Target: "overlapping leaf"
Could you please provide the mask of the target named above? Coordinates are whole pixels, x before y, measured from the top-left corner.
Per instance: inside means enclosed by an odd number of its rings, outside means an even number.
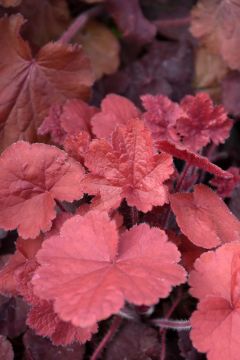
[[[66,0],[45,0],[41,1],[35,0],[22,0],[20,7],[17,9],[23,16],[27,21],[24,27],[23,32],[24,39],[26,39],[36,48],[40,47],[51,41],[55,41],[59,39],[63,32],[67,29],[71,22],[71,18],[69,9],[68,4]]]
[[[195,96],[187,96],[181,101],[180,105],[186,115],[186,116],[179,120],[177,124],[177,129],[183,138],[183,144],[194,151],[198,150],[209,143],[211,141],[217,145],[224,142],[229,135],[232,125],[232,121],[227,116],[222,105],[214,106],[213,102],[206,93],[200,93]]]
[[[154,96],[152,95],[145,95],[141,97],[143,106],[146,111],[143,114],[143,118],[148,127],[150,128],[153,136],[156,140],[167,140],[175,142],[179,141],[178,135],[176,129],[176,123],[179,118],[186,116],[184,112],[181,108],[179,104],[172,102],[167,96],[159,95]]]
[[[90,122],[92,118],[98,111],[97,107],[91,106],[79,99],[72,99],[66,101],[64,105],[56,104],[52,105],[49,111],[48,115],[44,120],[41,125],[38,129],[38,134],[43,135],[50,134],[52,140],[55,144],[59,145],[63,145],[65,140],[67,136],[76,135],[85,130],[90,136],[92,133],[91,124]]]
[[[232,174],[232,178],[230,179],[224,179],[220,177],[215,176],[211,181],[210,183],[215,187],[218,194],[223,197],[231,197],[232,194],[234,190],[240,183],[240,169],[236,167],[233,166],[228,169],[228,172]]]
[[[162,141],[169,141],[177,145],[181,145],[185,146],[186,150],[197,151],[206,145],[211,141],[217,145],[224,142],[229,135],[232,125],[232,121],[228,117],[222,105],[215,106],[207,93],[200,93],[195,96],[188,96],[184,97],[180,104],[175,103],[165,96],[155,96],[147,95],[142,97],[143,104],[146,110],[142,117],[151,130],[155,139]]]
[[[222,169],[216,165],[210,162],[208,158],[200,155],[200,154],[193,152],[189,150],[184,146],[180,144],[176,144],[165,140],[166,141],[157,141],[155,144],[158,149],[172,155],[177,158],[185,161],[189,164],[199,168],[214,175],[223,180],[230,181],[233,179],[233,174],[230,172]]]
[[[114,94],[108,94],[103,100],[101,104],[101,111],[92,117],[91,123],[93,128],[93,133],[99,138],[105,138],[109,139],[111,137],[112,133],[118,125],[126,125],[128,121],[138,116],[140,112],[130,100],[121,96]]]
[[[195,185],[193,193],[177,193],[170,196],[171,207],[176,216],[177,222],[182,232],[196,245],[205,248],[210,249],[224,243],[233,241],[240,240],[240,223],[230,211],[226,205],[220,197],[214,193],[211,189],[204,185]]]
[[[240,242],[234,242],[222,246],[216,250],[204,254],[195,262],[195,268],[190,275],[191,294],[200,299],[197,310],[193,314],[191,318],[192,329],[191,334],[191,338],[195,347],[202,352],[206,352],[209,360],[229,359],[236,360],[239,358],[239,350],[240,342],[239,338],[240,314],[240,284],[239,280],[240,260]]]
[[[153,144],[150,132],[145,128],[143,123],[138,119],[134,119],[125,126],[120,126],[112,133],[112,144],[103,139],[92,141],[85,159],[85,164],[91,172],[85,179],[83,183],[85,192],[91,194],[101,194],[101,203],[95,204],[98,208],[107,210],[117,208],[124,197],[127,201],[130,206],[136,206],[138,210],[145,212],[151,210],[153,206],[162,205],[168,201],[167,188],[163,183],[173,173],[172,156],[163,153],[159,155],[154,153]]]
[[[4,151],[0,159],[1,174],[0,175],[0,226],[8,230],[17,228],[20,236],[24,238],[33,238],[37,236],[40,231],[47,231],[50,229],[52,220],[56,217],[55,204],[54,199],[61,201],[73,201],[81,198],[83,194],[81,185],[81,181],[84,175],[84,171],[81,165],[71,158],[64,152],[53,146],[42,144],[30,144],[22,141],[14,144]]]
[[[104,319],[114,313],[118,312],[126,301],[139,305],[143,304],[148,305],[156,303],[159,298],[167,297],[172,286],[182,283],[185,278],[185,273],[182,267],[176,264],[179,260],[179,254],[176,248],[172,243],[168,243],[166,234],[159,229],[155,228],[150,229],[148,225],[144,224],[136,226],[120,235],[118,240],[115,221],[110,221],[106,213],[94,211],[87,213],[84,217],[77,215],[65,222],[60,231],[60,236],[54,236],[45,240],[42,248],[37,255],[37,259],[40,265],[33,278],[34,289],[36,296],[54,301],[54,309],[62,320],[69,321],[76,326],[84,327],[93,325],[96,321]]]
[[[70,46],[59,43],[50,43],[44,46],[33,59],[31,51],[27,43],[19,35],[20,29],[24,21],[21,15],[16,15],[8,18],[3,16],[0,21],[0,32],[5,35],[0,37],[0,45],[2,52],[0,63],[1,68],[0,101],[0,108],[1,128],[0,135],[1,149],[6,147],[18,139],[23,139],[31,141],[36,140],[36,130],[40,125],[47,113],[51,105],[57,102],[62,102],[69,98],[78,97],[83,98],[87,98],[89,94],[89,89],[93,82],[91,69],[89,60],[85,56],[80,46]]]
[[[30,310],[28,314],[26,323],[39,335],[46,336],[50,338],[54,345],[63,345],[65,346],[76,341],[83,343],[91,339],[93,333],[95,333],[98,329],[97,324],[94,324],[90,327],[83,328],[74,326],[69,322],[62,321],[53,309],[53,303],[50,301],[42,300],[34,295],[31,280],[38,266],[38,265],[34,258],[31,262],[31,260],[26,259],[25,263],[16,275],[19,293],[23,296],[30,306]]]

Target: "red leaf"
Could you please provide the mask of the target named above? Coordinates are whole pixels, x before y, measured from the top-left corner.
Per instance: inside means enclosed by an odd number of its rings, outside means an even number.
[[[16,275],[16,278],[19,292],[31,307],[27,319],[27,325],[34,329],[38,335],[47,336],[52,340],[53,344],[58,345],[67,345],[77,341],[84,343],[90,339],[93,333],[98,330],[97,324],[94,324],[90,327],[82,328],[73,326],[70,322],[63,322],[54,311],[52,302],[40,299],[34,295],[31,280],[38,266],[37,262],[34,260],[26,260],[25,263]],[[51,230],[52,235],[56,234]],[[55,233],[59,235],[58,231]]]
[[[35,330],[36,334],[43,336],[48,336],[51,340],[54,345],[61,345],[65,346],[77,341],[83,344],[87,341],[91,339],[93,333],[97,332],[98,328],[97,323],[90,327],[82,328],[73,326],[70,322],[66,322],[62,321],[54,311],[52,303],[47,301],[39,301],[39,304],[33,306],[30,311],[28,315],[27,322],[28,326]]]
[[[9,259],[0,272],[0,293],[5,295],[8,296],[13,296],[18,295],[16,279],[15,278],[15,272],[23,265],[25,261],[25,257],[18,251],[16,251],[14,255],[10,255]]]
[[[239,357],[239,350],[240,342],[239,338],[240,314],[240,299],[239,295],[240,283],[239,275],[240,263],[240,245],[238,241],[233,243],[227,244],[222,246],[215,251],[211,251],[204,254],[195,262],[195,270],[191,272],[189,283],[192,286],[191,291],[192,295],[200,299],[197,311],[194,312],[191,318],[192,329],[191,334],[191,338],[195,347],[202,352],[207,352],[208,360],[230,359],[237,360]]]
[[[167,140],[179,142],[179,138],[176,129],[176,123],[178,119],[184,117],[185,113],[181,108],[179,104],[172,102],[167,96],[159,95],[154,96],[152,95],[145,95],[141,97],[142,103],[146,111],[143,115],[143,119],[151,131],[154,139],[159,140]]]
[[[83,164],[84,162],[84,158],[89,148],[90,141],[90,137],[89,133],[85,131],[81,131],[76,135],[67,135],[64,141],[64,150],[72,157],[78,161]]]
[[[126,125],[129,120],[138,116],[140,112],[130,100],[121,96],[114,94],[108,94],[104,99],[101,104],[101,111],[93,117],[91,121],[93,129],[93,133],[99,138],[110,138],[113,132],[118,125]]]
[[[50,107],[48,115],[45,118],[41,125],[37,130],[37,134],[43,136],[49,134],[50,134],[52,142],[57,145],[62,145],[64,141],[66,134],[65,130],[62,128],[60,120],[61,115],[63,110],[62,109],[62,105],[58,104],[55,104]]]
[[[103,139],[101,140],[93,140],[86,155],[85,164],[91,172],[84,181],[85,192],[92,194],[101,194],[101,201],[96,205],[100,209],[109,209],[118,207],[122,199],[126,197],[127,203],[131,206],[136,206],[138,210],[145,212],[151,210],[153,206],[162,205],[168,201],[167,187],[162,183],[168,179],[173,172],[172,157],[166,154],[155,155],[151,135],[140,120],[134,119],[125,126],[119,126],[112,135],[112,145]]]
[[[222,197],[231,197],[232,194],[234,190],[240,183],[240,169],[236,167],[232,166],[234,167],[230,167],[227,171],[231,174],[232,174],[232,178],[230,179],[225,179],[217,176],[213,178],[210,182],[210,184],[217,188],[216,190],[218,194]]]
[[[1,131],[1,148],[5,148],[18,139],[22,139],[31,141],[36,140],[36,130],[40,125],[52,104],[64,102],[68,98],[78,97],[83,98],[88,97],[89,89],[92,84],[92,74],[89,61],[84,55],[80,46],[65,45],[60,43],[50,43],[41,48],[35,58],[32,57],[31,50],[27,43],[23,40],[19,34],[20,29],[24,21],[21,15],[16,15],[9,18],[5,17],[1,18],[0,23],[0,32],[5,34],[0,38],[0,46],[2,50],[1,61],[1,68],[2,68],[0,89],[1,115],[2,130]]]
[[[43,239],[41,235],[34,239],[23,240],[22,238],[18,238],[16,244],[16,250],[14,254],[9,256],[8,261],[4,265],[0,272],[0,293],[8,296],[12,296],[19,295],[18,284],[16,279],[16,275],[24,266],[27,260],[34,258],[37,252],[40,249]]]
[[[192,165],[196,166],[205,171],[215,175],[222,178],[228,179],[232,179],[232,175],[230,172],[226,171],[223,170],[214,164],[209,161],[208,158],[202,156],[189,150],[185,147],[181,145],[176,144],[166,141],[159,141],[155,143],[159,150],[166,152],[177,158],[185,161]]]
[[[56,217],[55,204],[54,199],[61,201],[73,201],[81,198],[83,194],[81,186],[81,181],[85,172],[79,163],[69,157],[66,153],[53,146],[42,144],[31,144],[24,142],[17,142],[4,151],[0,159],[1,174],[0,175],[0,226],[7,230],[11,230],[17,228],[20,236],[24,238],[34,238],[38,235],[40,231],[47,231],[50,229],[52,220]]]
[[[72,99],[66,101],[64,105],[55,104],[51,107],[48,115],[38,129],[38,134],[43,135],[50,134],[53,142],[58,145],[63,145],[64,141],[68,135],[78,135],[79,132],[86,131],[91,136],[91,128],[90,121],[93,116],[98,112],[97,108],[90,106],[82,100],[78,99]]]
[[[177,222],[181,230],[195,245],[209,249],[215,247],[224,243],[233,241],[240,240],[240,223],[230,211],[221,198],[216,195],[211,189],[204,185],[195,185],[193,193],[177,193],[170,196],[171,207],[176,216]]]
[[[66,131],[67,134],[76,135],[81,131],[85,131],[91,134],[91,126],[90,121],[93,116],[98,113],[99,110],[95,106],[90,106],[82,100],[78,99],[67,100],[64,105],[60,120],[62,128]]]
[[[230,303],[222,298],[209,296],[201,301],[198,307],[198,310],[194,312],[191,318],[192,331],[191,332],[191,338],[194,346],[198,351],[207,353],[207,360],[223,360],[228,359],[235,360],[239,360],[239,350],[240,342],[239,338],[240,316],[240,309],[233,310]]]
[[[228,118],[223,106],[215,106],[207,93],[200,93],[195,96],[188,96],[184,97],[180,104],[175,103],[165,96],[160,95],[156,96],[146,95],[142,97],[143,105],[147,111],[143,114],[143,118],[151,130],[154,138],[161,141],[169,141],[179,147],[183,146],[190,151],[197,151],[206,145],[211,141],[217,145],[225,140],[229,135],[233,122]]]
[[[179,254],[175,246],[167,241],[167,235],[159,229],[155,228],[150,229],[148,225],[142,224],[122,233],[119,240],[117,234],[115,221],[110,221],[106,213],[92,212],[87,213],[84,217],[77,215],[65,222],[60,232],[60,236],[54,236],[47,239],[38,253],[37,258],[40,265],[33,278],[34,290],[37,296],[54,301],[54,309],[62,320],[71,322],[76,326],[86,327],[93,325],[96,321],[104,319],[120,310],[125,300],[138,305],[150,305],[156,303],[159,298],[167,297],[172,286],[182,283],[185,278],[185,273],[182,267],[176,264],[179,260]]]
[[[22,32],[24,39],[27,39],[33,45],[35,49],[40,47],[51,41],[58,39],[62,34],[69,26],[71,22],[71,18],[69,9],[66,0],[57,0],[51,1],[47,0],[43,1],[33,0],[22,0],[20,7],[17,10],[17,12],[22,14],[27,20]]]
[[[1,335],[0,336],[0,353],[1,359],[8,360],[13,360],[14,358],[14,354],[11,343],[7,340],[8,339]]]
[[[53,307],[51,303],[43,301],[41,305],[33,306],[28,315],[27,323],[31,328],[35,330],[38,335],[46,336],[50,337],[54,345],[68,345],[76,341],[80,342],[82,344],[91,339],[92,333],[96,332],[98,328],[96,324],[91,327],[81,328],[73,326],[72,324],[67,322],[61,321],[56,313],[54,313]]]
[[[215,106],[207,93],[200,93],[195,96],[187,96],[181,101],[180,106],[186,115],[177,122],[177,129],[183,138],[183,144],[191,150],[196,151],[200,149],[211,141],[217,145],[224,142],[229,136],[233,123],[228,117],[222,105]]]

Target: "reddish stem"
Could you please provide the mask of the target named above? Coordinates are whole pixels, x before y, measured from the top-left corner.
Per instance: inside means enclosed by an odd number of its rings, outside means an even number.
[[[160,329],[159,333],[161,337],[161,347],[160,360],[165,360],[166,354],[166,330],[164,329]],[[177,297],[168,311],[165,317],[165,319],[169,319],[169,318],[172,314],[180,302],[182,297],[182,291],[179,287]]]
[[[133,226],[138,223],[138,209],[137,211],[136,207],[131,207],[130,210],[131,214],[131,218],[132,226]]]
[[[101,354],[103,350],[107,344],[111,339],[112,338],[119,327],[122,321],[122,318],[118,316],[115,316],[110,327],[108,331],[101,341],[98,345],[91,357],[90,360],[97,360]]]
[[[78,16],[69,27],[62,35],[59,39],[60,42],[65,43],[69,43],[72,39],[78,32],[78,31],[82,29],[91,18],[95,17],[100,14],[102,10],[102,6],[97,6],[92,8],[91,8],[86,11]]]
[[[179,27],[187,25],[190,25],[191,19],[191,17],[189,16],[187,16],[182,18],[168,19],[160,19],[153,22],[156,26],[160,30],[164,28],[175,27]]]
[[[175,188],[175,192],[177,192],[181,190],[183,186],[185,178],[186,178],[188,172],[191,167],[192,166],[187,163],[185,163],[184,167],[179,177],[178,178]],[[164,230],[167,230],[168,228],[171,216],[171,208],[169,205],[169,207],[166,211],[165,215],[162,221],[162,226]]]
[[[166,331],[164,331],[164,332],[161,336],[161,347],[160,360],[165,360],[166,354]]]
[[[184,167],[179,177],[175,187],[175,192],[179,192],[183,187],[184,182],[189,170],[191,167],[191,165],[187,163],[185,163]]]

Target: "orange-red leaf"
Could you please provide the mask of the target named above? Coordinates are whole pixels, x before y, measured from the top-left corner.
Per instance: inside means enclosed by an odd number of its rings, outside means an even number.
[[[222,105],[215,106],[207,93],[200,93],[195,96],[191,96],[189,95],[184,97],[180,104],[181,108],[185,112],[185,116],[177,121],[177,129],[183,138],[183,144],[188,148],[194,151],[196,151],[207,145],[211,141],[217,145],[224,142],[229,136],[233,123],[228,117]]]
[[[166,152],[177,158],[185,161],[188,163],[214,175],[224,179],[232,179],[233,175],[229,172],[222,169],[216,165],[210,162],[207,157],[201,156],[200,154],[192,152],[184,146],[167,141],[159,141],[155,143],[159,150]]]
[[[53,146],[42,144],[31,144],[22,141],[14,144],[5,150],[0,159],[0,165],[1,169],[0,178],[0,227],[8,230],[17,228],[20,236],[24,238],[33,238],[37,236],[40,231],[47,231],[50,229],[52,220],[56,217],[55,204],[54,199],[61,201],[73,201],[81,198],[83,194],[81,186],[81,181],[84,175],[84,171],[81,165],[74,160],[68,157],[66,153]]]
[[[202,352],[207,352],[207,358],[210,360],[226,360],[224,359],[238,360],[240,342],[239,337],[240,315],[240,280],[239,276],[240,262],[240,244],[238,241],[233,243],[223,245],[215,251],[208,252],[202,255],[195,263],[195,269],[191,272],[189,281],[192,295],[200,299],[197,310],[193,314],[191,318],[192,329],[191,334],[191,338],[196,349]]]
[[[138,119],[134,119],[125,126],[120,126],[113,132],[111,144],[105,140],[93,140],[89,147],[89,150],[86,156],[85,163],[91,173],[87,175],[84,181],[84,188],[86,193],[93,194],[101,194],[101,201],[96,207],[108,210],[113,209],[119,206],[122,199],[126,197],[127,203],[131,206],[136,206],[138,210],[145,212],[151,210],[153,206],[162,205],[168,201],[167,187],[162,183],[168,179],[174,170],[172,163],[172,157],[167,154],[161,154],[159,155],[154,153],[153,143],[150,132],[144,126],[143,122]]]
[[[2,50],[0,62],[1,68],[0,101],[0,108],[1,128],[0,137],[1,149],[3,149],[18,139],[22,139],[32,141],[36,140],[36,130],[40,125],[42,121],[47,114],[50,106],[56,102],[62,102],[69,98],[77,97],[84,98],[88,97],[89,93],[89,89],[92,84],[92,74],[89,61],[85,56],[80,46],[72,46],[59,43],[49,43],[42,48],[33,59],[29,45],[23,40],[19,34],[21,26],[24,22],[23,18],[19,15],[8,17],[3,17],[0,21],[0,32],[5,35],[0,37],[0,47]]]
[[[35,294],[39,297],[54,301],[54,309],[61,319],[65,321],[71,321],[73,325],[85,327],[93,325],[96,321],[104,319],[120,310],[125,300],[138,305],[150,305],[156,303],[159,298],[167,297],[172,286],[182,283],[185,278],[185,272],[182,267],[176,264],[179,260],[179,254],[175,245],[167,241],[167,237],[163,230],[155,228],[150,229],[145,223],[134,227],[129,231],[123,232],[118,239],[115,221],[110,221],[106,213],[93,211],[88,213],[84,217],[77,215],[66,221],[62,227],[59,236],[53,236],[45,240],[42,249],[38,252],[37,259],[40,264],[32,280]]]
[[[177,193],[170,196],[171,207],[176,216],[177,222],[181,230],[195,245],[209,249],[215,247],[224,243],[233,241],[240,240],[240,223],[237,218],[233,215],[220,197],[208,187],[204,185],[195,185],[193,193]]]
[[[121,96],[114,94],[108,94],[104,99],[101,104],[101,111],[93,117],[91,122],[93,129],[93,133],[99,138],[110,138],[113,132],[118,125],[126,125],[129,120],[138,116],[140,112],[130,100]]]

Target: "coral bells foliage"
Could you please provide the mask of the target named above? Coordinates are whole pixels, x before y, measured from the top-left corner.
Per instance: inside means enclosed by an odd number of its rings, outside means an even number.
[[[172,208],[176,216],[177,222],[181,230],[195,245],[209,249],[224,243],[237,240],[240,241],[240,223],[236,217],[232,214],[221,198],[220,198],[209,188],[204,185],[196,185],[193,193],[178,193],[171,195],[170,199]]]
[[[143,122],[139,119],[129,120],[127,126],[118,126],[112,134],[112,138],[111,143],[103,139],[93,140],[85,157],[85,164],[91,173],[87,175],[83,183],[86,192],[90,194],[101,194],[101,202],[95,205],[100,209],[105,209],[105,210],[117,208],[120,204],[122,199],[126,198],[127,203],[131,206],[135,206],[139,210],[146,212],[152,209],[153,206],[162,205],[168,201],[167,188],[163,183],[174,171],[171,156],[165,153],[157,154],[154,148],[150,132],[144,126]]]
[[[109,94],[102,100],[100,108],[89,105],[79,98],[52,103],[49,111],[38,131],[41,135],[50,134],[51,141],[58,146],[19,141],[6,148],[0,157],[0,227],[7,231],[16,230],[18,234],[15,253],[10,255],[0,271],[0,292],[6,296],[20,296],[28,306],[26,324],[38,335],[49,338],[54,345],[68,345],[74,342],[85,343],[100,329],[99,340],[109,323],[108,318],[113,315],[113,327],[121,315],[141,322],[141,305],[149,307],[156,305],[150,319],[146,311],[144,327],[148,328],[155,334],[154,326],[163,322],[156,318],[160,312],[171,327],[170,311],[181,299],[175,299],[177,290],[168,298],[173,287],[183,285],[189,274],[190,295],[184,285],[180,289],[189,301],[191,295],[200,301],[192,315],[186,314],[192,326],[190,336],[196,349],[206,353],[210,360],[237,360],[239,356],[239,326],[240,222],[230,211],[222,198],[208,186],[195,183],[202,178],[207,185],[206,171],[216,176],[211,183],[221,190],[222,197],[230,195],[239,181],[239,172],[237,168],[231,168],[227,171],[212,163],[210,158],[201,155],[202,148],[210,143],[215,147],[228,137],[232,124],[221,105],[215,106],[208,95],[187,96],[178,104],[161,95],[144,95],[142,99],[145,111],[141,112],[131,101],[115,94]],[[172,156],[186,162],[183,172],[176,171]],[[8,126],[10,120],[4,120],[4,126]],[[107,324],[102,328],[101,323],[105,319]],[[165,312],[165,305],[169,307],[169,312]],[[13,18],[19,23],[19,17]]]
[[[3,71],[1,75],[0,92],[1,114],[1,130],[0,134],[1,146],[1,150],[5,148],[13,142],[22,139],[30,141],[36,141],[36,131],[47,114],[50,107],[56,102],[61,103],[70,98],[79,97],[87,100],[93,80],[89,59],[85,55],[81,47],[77,45],[67,45],[59,42],[46,44],[42,47],[34,58],[31,53],[28,43],[23,40],[20,35],[20,28],[25,22],[22,16],[19,14],[8,17],[2,17],[0,20],[0,32],[5,35],[0,37],[0,46],[2,50],[1,59],[1,68]]]
[[[70,321],[76,326],[92,326],[95,322],[106,318],[113,313],[118,312],[124,304],[124,300],[139,305],[143,304],[148,305],[156,303],[158,299],[167,297],[172,286],[182,283],[185,279],[185,270],[177,264],[180,255],[175,246],[167,241],[167,235],[159,229],[150,227],[145,224],[135,226],[130,230],[123,233],[119,236],[117,232],[115,221],[110,221],[106,213],[92,211],[83,216],[77,215],[65,222],[60,231],[60,235],[49,237],[44,243],[42,248],[37,255],[37,260],[40,264],[33,278],[34,292],[40,297],[54,302],[54,309],[64,321]]]
[[[83,195],[83,191],[81,185],[81,181],[84,174],[84,170],[81,165],[71,158],[66,153],[55,147],[43,144],[31,144],[21,141],[12,145],[4,151],[0,159],[1,174],[0,177],[0,226],[7,230],[11,230],[17,228],[20,235],[24,238],[34,238],[42,231],[48,231],[51,227],[51,221],[56,217],[55,200],[64,201],[62,200],[71,201],[80,199]]]
[[[144,120],[151,130],[155,139],[160,140],[167,140],[177,144],[181,144],[190,150],[195,151],[200,149],[211,141],[215,144],[223,143],[228,136],[232,126],[232,123],[225,112],[223,106],[215,106],[207,94],[200,93],[195,96],[187,96],[178,104],[174,103],[166,97],[161,95],[157,96],[146,95],[142,97],[143,105],[146,111],[143,115]]]
[[[207,352],[209,360],[221,360],[228,359],[235,360],[239,359],[239,351],[240,341],[239,337],[240,317],[240,293],[239,289],[240,283],[240,241],[224,245],[215,251],[211,251],[203,255],[195,262],[195,269],[191,272],[189,281],[192,295],[200,300],[197,309],[193,314],[191,319],[192,329],[191,336],[193,343],[200,352]]]

